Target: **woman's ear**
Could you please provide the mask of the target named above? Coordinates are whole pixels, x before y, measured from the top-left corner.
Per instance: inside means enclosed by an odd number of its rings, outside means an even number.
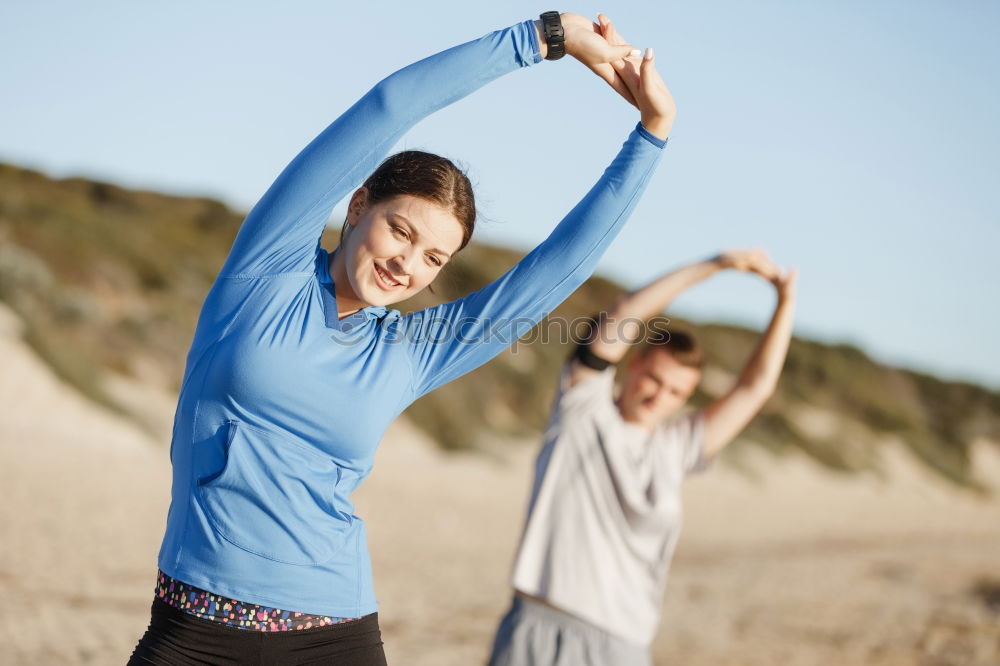
[[[348,207],[348,211],[346,221],[352,227],[356,225],[361,215],[367,206],[368,200],[368,190],[363,186],[357,189],[352,196]]]

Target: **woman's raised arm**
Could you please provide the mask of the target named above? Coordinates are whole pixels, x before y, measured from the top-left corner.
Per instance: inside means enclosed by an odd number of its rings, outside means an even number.
[[[311,273],[320,237],[333,206],[366,178],[400,137],[421,119],[506,73],[539,62],[542,58],[533,21],[526,21],[434,55],[406,67],[385,78],[316,137],[292,160],[246,217],[224,267],[222,276],[256,276],[295,272]]]
[[[293,159],[245,219],[221,275],[226,276],[257,276],[298,272],[311,273],[319,239],[333,206],[371,173],[395,142],[410,128],[429,114],[454,102],[504,74],[540,62],[544,55],[544,43],[540,43],[537,22],[529,20],[439,53],[404,68],[384,79],[321,133]],[[632,47],[626,45],[610,46],[585,18],[567,14],[566,37],[566,50],[592,68],[628,54]]]
[[[639,199],[659,161],[675,112],[673,99],[656,70],[651,52],[637,67],[617,66],[637,103],[642,119],[597,183],[555,228],[550,236],[503,276],[478,292],[461,299],[409,315],[398,322],[393,339],[406,345],[413,364],[413,399],[485,363],[530,330],[590,276],[600,258],[624,224]]]

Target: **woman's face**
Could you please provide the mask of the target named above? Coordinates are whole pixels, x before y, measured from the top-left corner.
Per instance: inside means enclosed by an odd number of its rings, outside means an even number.
[[[461,245],[463,234],[461,223],[450,211],[431,201],[410,195],[400,195],[372,204],[367,204],[367,191],[361,187],[352,198],[347,219],[350,229],[340,245],[343,252],[342,274],[334,275],[338,298],[346,297],[358,302],[361,306],[385,306],[402,301],[414,295],[430,284]],[[342,284],[345,277],[348,284]]]

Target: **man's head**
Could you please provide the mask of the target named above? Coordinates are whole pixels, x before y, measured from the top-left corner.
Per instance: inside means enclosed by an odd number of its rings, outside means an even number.
[[[621,415],[627,421],[651,428],[668,417],[685,404],[696,388],[701,376],[702,352],[695,339],[689,334],[676,331],[672,333],[663,332],[648,341],[628,360],[618,404]]]

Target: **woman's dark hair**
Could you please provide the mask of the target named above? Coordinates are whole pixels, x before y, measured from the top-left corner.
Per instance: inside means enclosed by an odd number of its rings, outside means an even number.
[[[476,212],[473,189],[468,177],[451,161],[438,155],[416,150],[407,150],[387,157],[363,184],[368,193],[367,202],[373,204],[400,195],[411,195],[436,203],[453,214],[462,226],[463,235],[459,250],[465,247],[471,238],[475,226]],[[341,237],[347,228],[346,221]]]

